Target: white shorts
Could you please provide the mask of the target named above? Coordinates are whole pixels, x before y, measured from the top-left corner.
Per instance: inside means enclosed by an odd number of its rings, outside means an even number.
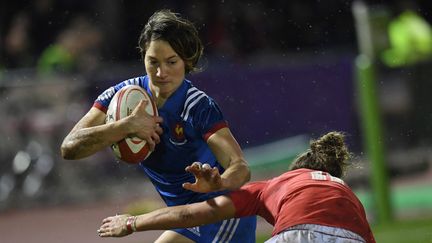
[[[337,243],[365,243],[366,241],[359,235],[351,231],[339,228],[325,226],[312,224],[303,224],[290,227],[269,239],[264,243],[282,243],[286,242],[305,243],[322,243],[326,242]]]

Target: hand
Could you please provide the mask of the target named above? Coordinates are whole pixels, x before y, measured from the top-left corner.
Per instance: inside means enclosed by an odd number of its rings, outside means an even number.
[[[163,122],[162,117],[149,115],[145,110],[145,108],[149,101],[147,100],[141,100],[138,105],[134,109],[129,117],[129,125],[133,135],[138,137],[146,141],[149,144],[151,152],[155,149],[155,145],[159,143],[160,139],[159,135],[161,135],[163,131],[159,124]]]
[[[222,190],[223,189],[221,176],[217,167],[212,167],[208,164],[203,165],[199,162],[194,162],[192,165],[185,168],[186,171],[192,173],[195,177],[195,183],[191,183],[187,182],[183,184],[183,188],[193,191],[203,193]]]
[[[104,219],[103,218],[102,224],[98,230],[97,231],[100,237],[122,237],[128,235],[132,233],[127,230],[126,224],[127,218],[131,216],[127,214],[123,214],[125,215],[119,215],[108,217]]]

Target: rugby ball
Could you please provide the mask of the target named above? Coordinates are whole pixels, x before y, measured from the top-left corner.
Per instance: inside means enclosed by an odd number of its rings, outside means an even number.
[[[158,113],[156,105],[150,96],[142,87],[135,85],[127,85],[120,89],[113,97],[110,103],[106,114],[106,118],[105,122],[108,123],[114,122],[130,115],[142,99],[149,101],[145,109],[147,113],[153,116],[157,116]],[[112,145],[111,148],[115,156],[122,161],[133,164],[139,163],[146,159],[151,153],[150,147],[145,140],[143,140],[137,137],[128,137]]]

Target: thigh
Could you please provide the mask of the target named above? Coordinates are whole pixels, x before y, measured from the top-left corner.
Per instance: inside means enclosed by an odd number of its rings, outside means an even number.
[[[176,232],[183,235],[188,238],[198,243],[213,243],[220,242],[235,243],[239,242],[244,243],[255,243],[256,217],[255,216],[249,217],[235,219],[230,219],[222,221],[212,224],[189,228],[183,229],[175,229]]]
[[[159,238],[154,242],[157,243],[194,243],[194,241],[174,231],[168,230],[167,230],[159,236]]]

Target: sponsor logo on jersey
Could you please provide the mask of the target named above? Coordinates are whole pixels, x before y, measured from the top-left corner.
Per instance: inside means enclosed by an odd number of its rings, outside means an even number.
[[[200,231],[199,227],[190,227],[192,228],[188,228],[186,229],[198,236],[200,236]]]

